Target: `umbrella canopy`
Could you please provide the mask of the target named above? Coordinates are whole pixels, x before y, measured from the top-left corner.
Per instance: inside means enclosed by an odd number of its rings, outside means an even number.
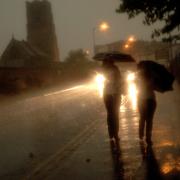
[[[142,69],[146,72],[147,78],[152,81],[152,83],[154,90],[161,92],[170,91],[168,90],[173,90],[172,86],[174,81],[174,77],[164,66],[153,61],[148,60],[144,60],[144,61],[139,62],[137,66],[139,68],[137,69]]]
[[[116,62],[135,62],[135,59],[130,55],[118,52],[107,52],[105,53],[98,53],[92,58],[95,60],[99,61],[112,60]]]

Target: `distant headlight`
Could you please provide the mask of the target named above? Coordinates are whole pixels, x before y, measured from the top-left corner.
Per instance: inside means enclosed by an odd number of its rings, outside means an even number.
[[[135,73],[129,73],[127,76],[127,81],[130,82],[131,82],[135,80]]]
[[[97,89],[101,97],[103,96],[103,92],[104,86],[105,77],[101,74],[97,74],[95,78],[96,83],[97,87]]]

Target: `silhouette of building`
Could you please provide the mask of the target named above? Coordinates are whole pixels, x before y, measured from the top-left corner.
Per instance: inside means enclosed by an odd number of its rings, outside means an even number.
[[[27,16],[27,41],[23,40],[21,41],[17,40],[13,37],[5,49],[1,56],[0,61],[0,92],[2,88],[14,86],[17,87],[28,87],[34,85],[48,84],[53,82],[58,77],[58,73],[60,68],[59,53],[58,49],[57,42],[51,9],[50,3],[46,0],[35,0],[31,2],[26,2]]]
[[[55,31],[55,26],[53,21],[53,17],[51,9],[51,3],[46,0],[37,0],[30,2],[26,1],[27,19],[27,40],[32,46],[49,55],[53,62],[54,61],[59,61],[59,53]]]
[[[38,50],[31,46],[28,42],[23,40],[21,41],[15,40],[13,36],[10,42],[1,56],[0,67],[7,67],[22,68],[27,67],[25,68],[40,67],[48,66],[50,63],[50,57],[46,54],[45,53]]]
[[[97,45],[96,48],[96,52],[102,52],[115,51],[119,51],[124,53],[131,54],[137,61],[144,60],[155,60],[161,63],[166,63],[169,59],[169,44],[167,43],[162,42],[158,41],[148,41],[138,40],[130,44],[128,48],[125,48],[126,41],[120,40],[122,41],[119,41],[103,45]]]

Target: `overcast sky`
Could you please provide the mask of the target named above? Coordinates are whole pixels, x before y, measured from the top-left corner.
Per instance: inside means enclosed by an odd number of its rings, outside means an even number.
[[[97,44],[108,43],[116,41],[123,39],[127,39],[129,35],[134,35],[138,39],[150,40],[151,33],[153,28],[143,25],[141,16],[135,19],[129,20],[126,14],[117,14],[115,11],[119,4],[120,0],[48,0],[51,2],[52,6],[54,20],[60,53],[61,59],[65,58],[70,50],[74,50],[80,48],[92,52],[93,40],[92,34],[93,28],[97,27],[99,23],[103,21],[107,21],[110,25],[111,28],[105,33],[96,31],[95,36],[96,42]],[[12,37],[12,34],[14,34],[15,38],[19,40],[26,39],[26,17],[25,0],[0,0],[0,23],[1,21],[0,30],[0,55]]]

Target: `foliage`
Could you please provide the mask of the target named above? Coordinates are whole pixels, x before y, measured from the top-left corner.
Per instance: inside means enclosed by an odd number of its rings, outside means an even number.
[[[145,15],[143,23],[147,25],[151,25],[158,21],[160,21],[164,22],[164,26],[160,29],[155,29],[152,35],[152,37],[159,36],[163,34],[170,33],[175,30],[179,31],[180,19],[180,1],[178,0],[120,0],[121,2],[118,9],[117,10],[118,13],[127,13],[130,19],[142,13]],[[172,38],[178,39],[180,36],[179,34],[175,34],[177,35],[172,36]]]
[[[180,83],[180,54],[176,56],[170,63],[170,69],[173,74],[179,83]]]
[[[65,62],[69,64],[73,64],[78,63],[78,64],[87,63],[89,60],[87,56],[86,52],[85,52],[81,49],[77,49],[79,50],[73,50],[69,52],[68,56],[65,60]]]
[[[67,76],[71,79],[83,79],[89,78],[90,75],[91,77],[92,72],[96,67],[97,66],[96,63],[91,61],[88,57],[87,53],[82,50],[83,49],[77,49],[79,50],[74,50],[70,51],[68,55],[63,64],[63,75]]]

